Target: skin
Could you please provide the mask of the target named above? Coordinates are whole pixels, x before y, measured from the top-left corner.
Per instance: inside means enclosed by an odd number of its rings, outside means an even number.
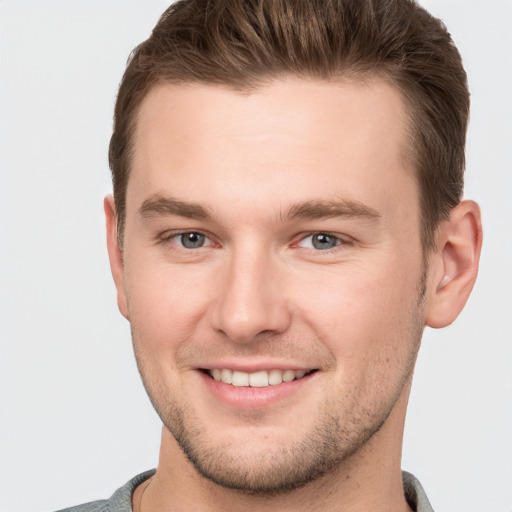
[[[329,83],[288,78],[246,95],[208,85],[158,86],[144,100],[138,117],[133,165],[128,185],[124,247],[118,247],[113,199],[105,199],[109,252],[121,313],[130,321],[137,364],[149,395],[164,424],[159,466],[148,487],[135,491],[134,505],[142,510],[258,510],[267,505],[279,510],[409,510],[403,494],[400,472],[401,440],[412,373],[424,325],[441,327],[452,322],[465,304],[476,275],[481,238],[478,206],[468,201],[461,203],[438,231],[438,249],[426,259],[421,249],[418,184],[403,151],[407,141],[407,115],[399,93],[383,81]],[[230,368],[251,371],[278,368],[314,370],[311,375],[287,387],[244,388],[238,400],[227,383],[216,387],[203,369]],[[203,247],[184,248],[182,232],[205,234]],[[326,232],[335,246],[327,250],[315,248],[312,236]]]

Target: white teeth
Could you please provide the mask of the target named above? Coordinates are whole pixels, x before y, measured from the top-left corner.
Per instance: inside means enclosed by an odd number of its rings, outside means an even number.
[[[269,385],[278,385],[284,382],[290,382],[303,377],[307,374],[305,370],[284,370],[275,369],[268,371],[261,371],[252,373],[248,373],[239,371],[233,371],[230,369],[213,369],[208,372],[215,380],[238,387],[265,387]]]
[[[282,383],[283,381],[282,376],[282,372],[283,371],[275,369],[277,370],[271,370],[268,375],[268,381],[270,385],[277,385]]]
[[[221,372],[220,376],[220,380],[222,380],[222,382],[230,384],[232,383],[232,377],[233,373],[232,370],[228,369],[222,369]]]
[[[252,387],[265,387],[269,385],[268,371],[261,371],[259,372],[249,374],[249,385]]]
[[[284,382],[291,382],[295,377],[295,372],[291,370],[287,370],[283,372],[283,377],[282,377]]]
[[[244,372],[237,371],[233,371],[232,378],[232,385],[238,387],[245,386],[249,386],[249,374]]]

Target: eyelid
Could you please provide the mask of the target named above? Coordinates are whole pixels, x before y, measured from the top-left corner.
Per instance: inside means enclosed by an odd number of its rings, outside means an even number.
[[[173,230],[164,232],[158,235],[157,238],[158,243],[171,243],[177,247],[182,250],[189,251],[198,251],[198,250],[218,245],[210,234],[202,230],[198,229],[184,229],[180,230]],[[187,234],[191,234],[194,233],[204,236],[208,242],[204,246],[197,248],[193,249],[187,248],[172,240],[183,235]]]
[[[182,229],[180,230],[170,230],[157,235],[157,242],[162,244],[171,242],[177,247],[184,250],[189,250],[196,251],[200,249],[217,246],[221,245],[213,239],[215,238],[209,233],[203,230],[197,229]],[[320,250],[312,248],[302,247],[306,249],[312,249],[316,252],[323,252],[325,253],[334,250],[340,246],[353,244],[353,240],[347,235],[325,231],[317,230],[319,231],[312,231],[300,234],[296,237],[296,241],[292,242],[292,247],[301,247],[301,243],[312,236],[323,234],[337,239],[338,243],[333,248],[329,249]],[[206,238],[205,246],[194,249],[189,249],[172,240],[182,235],[190,233],[198,233]]]
[[[337,233],[333,233],[328,231],[322,231],[313,231],[306,233],[301,234],[297,241],[292,244],[296,247],[301,247],[301,242],[303,242],[307,239],[312,237],[316,235],[324,235],[335,238],[339,242],[333,247],[329,249],[325,249],[321,250],[309,247],[304,247],[302,248],[311,249],[316,252],[320,252],[327,253],[330,251],[335,250],[339,247],[345,245],[349,245],[354,241],[346,235],[342,235]]]

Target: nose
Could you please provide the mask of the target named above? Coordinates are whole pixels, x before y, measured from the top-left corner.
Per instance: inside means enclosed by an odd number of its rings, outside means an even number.
[[[211,325],[216,331],[221,332],[234,342],[243,343],[248,343],[256,340],[263,335],[279,334],[287,330],[291,321],[291,312],[289,303],[284,292],[284,277],[280,268],[279,262],[273,261],[272,257],[252,251],[239,251],[226,262],[226,268],[220,277],[221,283],[219,293],[211,311]]]

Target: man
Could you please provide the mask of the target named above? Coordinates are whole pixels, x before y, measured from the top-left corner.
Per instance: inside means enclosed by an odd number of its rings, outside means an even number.
[[[413,370],[424,326],[443,327],[453,322],[464,306],[475,281],[482,238],[479,209],[473,201],[461,201],[469,95],[459,55],[443,25],[410,0],[328,1],[323,2],[270,0],[181,1],[167,9],[148,40],[134,51],[120,87],[109,154],[115,194],[105,200],[109,255],[121,313],[130,321],[136,359],[146,390],[163,423],[159,468],[136,477],[107,500],[81,506],[73,510],[277,510],[281,511],[432,510],[419,481],[400,470],[402,435]]]

